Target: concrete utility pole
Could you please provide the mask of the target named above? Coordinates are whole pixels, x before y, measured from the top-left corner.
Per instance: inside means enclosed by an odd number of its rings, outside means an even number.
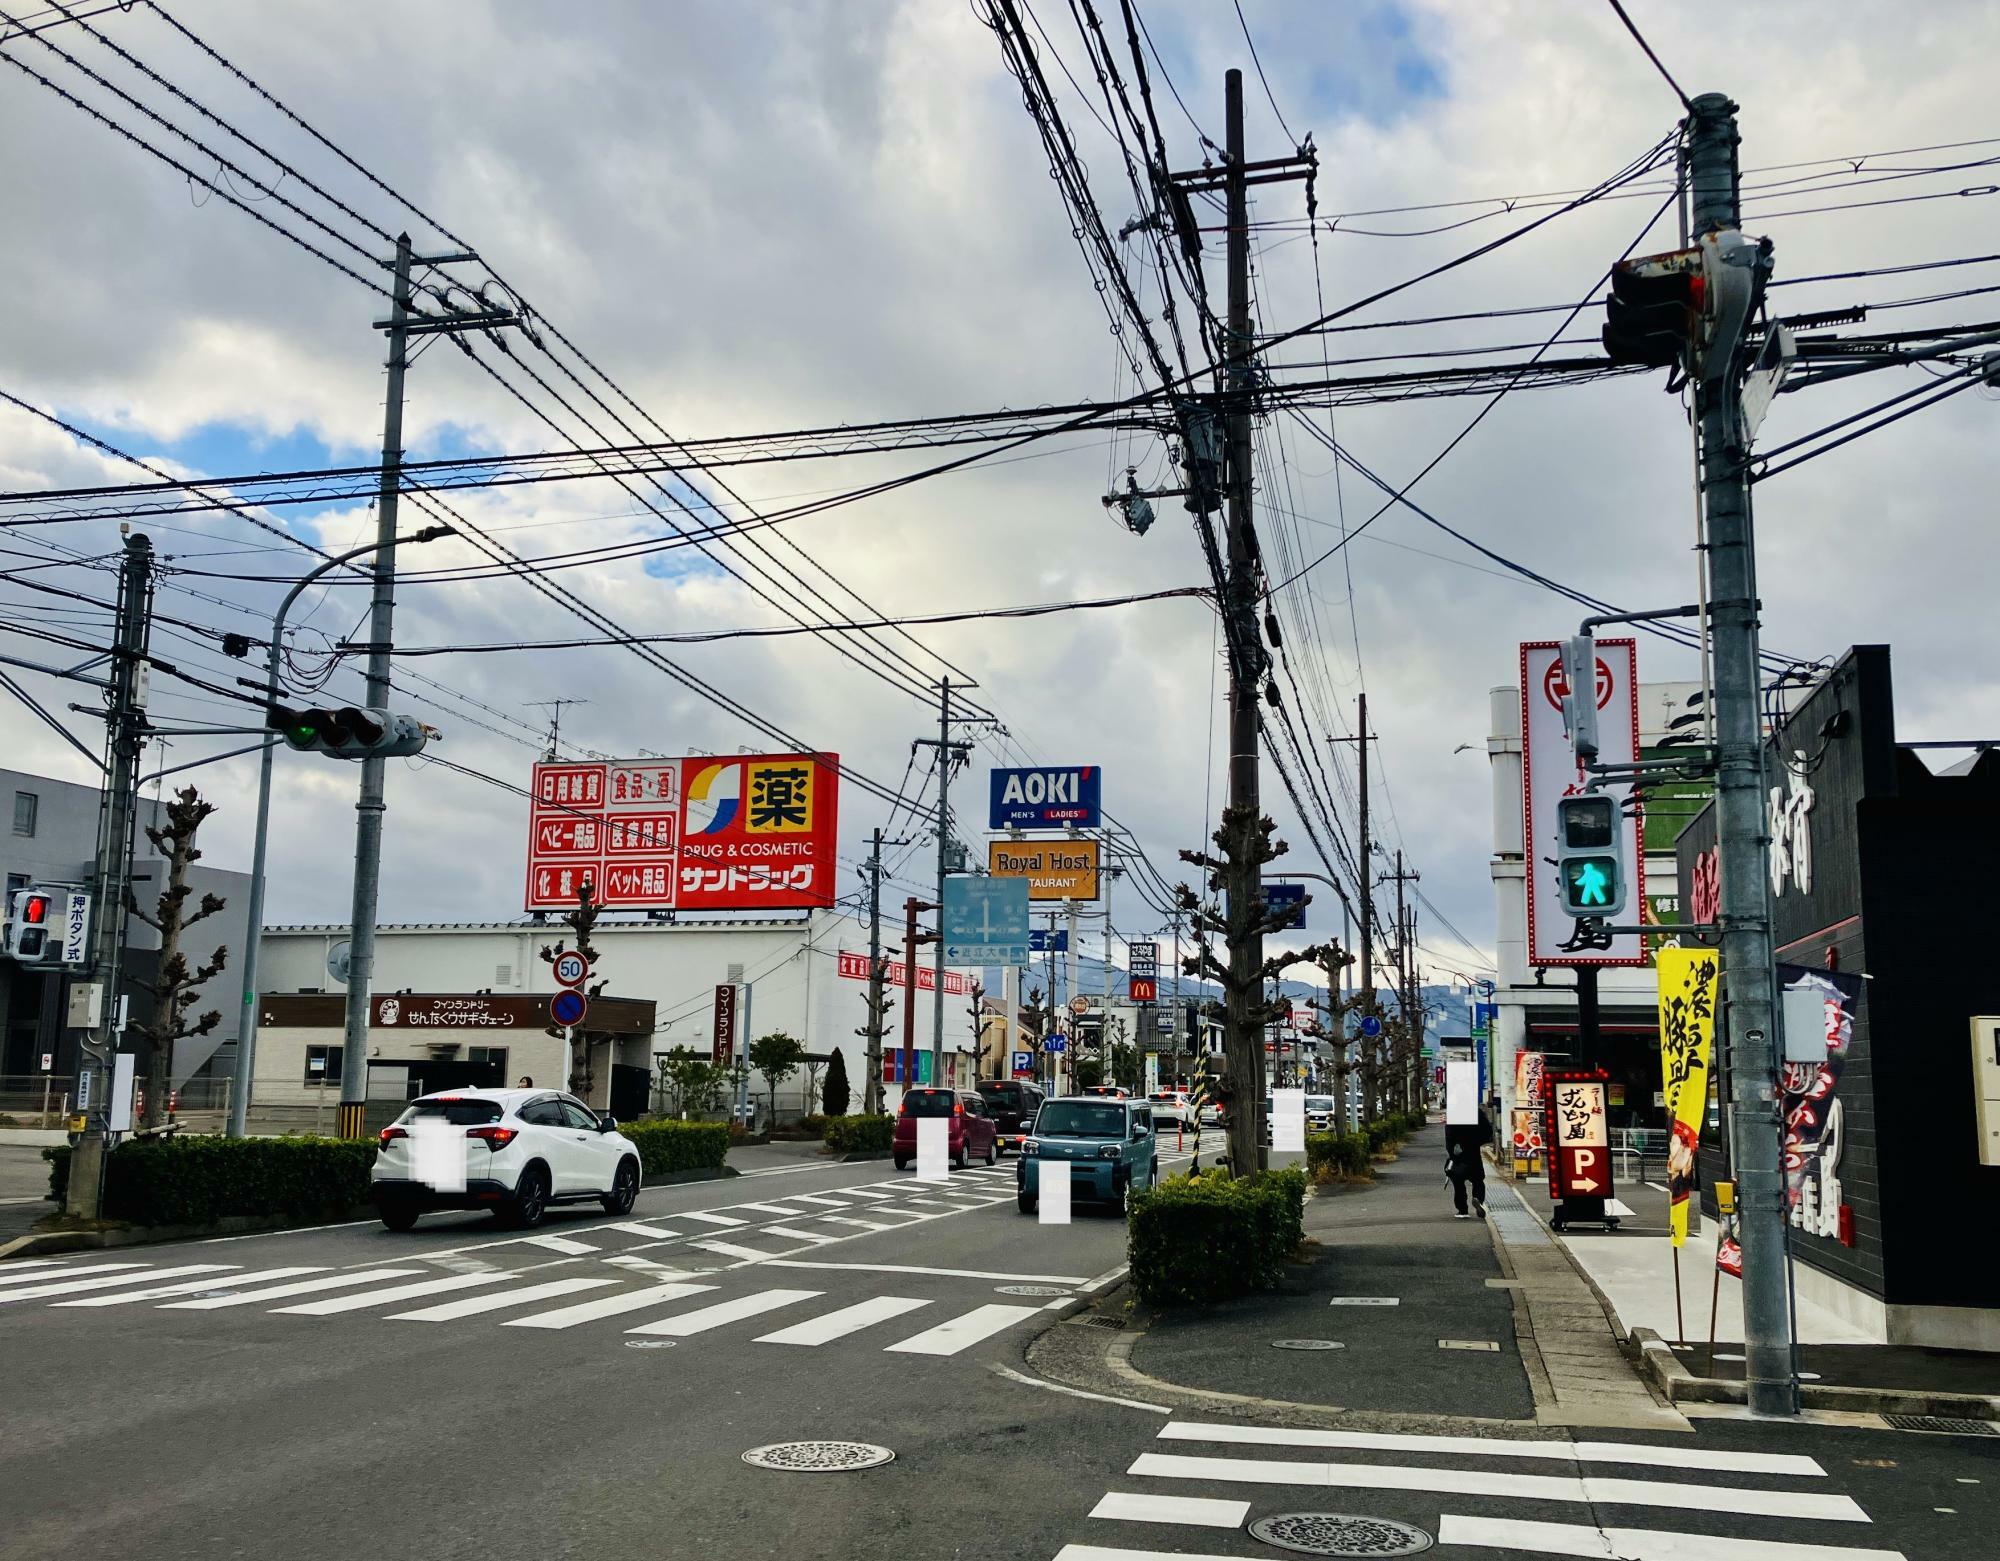
[[[1780,1107],[1775,1085],[1776,1009],[1759,702],[1759,627],[1748,445],[1743,426],[1737,342],[1705,355],[1698,388],[1703,483],[1707,512],[1715,686],[1721,946],[1727,1001],[1732,1152],[1740,1209],[1747,1396],[1752,1413],[1789,1416],[1798,1413],[1787,1291],[1784,1189],[1780,1157]],[[1712,92],[1692,101],[1689,125],[1689,160],[1695,237],[1739,228],[1739,138],[1733,101]]]
[[[1415,985],[1414,910],[1406,905],[1404,885],[1421,877],[1415,870],[1404,870],[1402,849],[1395,853],[1396,870],[1392,877],[1396,885],[1397,903],[1397,941],[1398,1001],[1404,1023],[1404,1046],[1410,1049],[1405,1053],[1403,1075],[1397,1085],[1406,1109],[1413,1109],[1414,1103],[1410,1098],[1413,1082],[1420,1078],[1422,1018],[1420,994]]]
[[[1364,1017],[1376,1014],[1372,848],[1368,776],[1369,732],[1365,691],[1357,696],[1357,734],[1350,739],[1328,735],[1328,743],[1351,741],[1357,746],[1359,859],[1357,891],[1362,901],[1356,913],[1359,921],[1359,978],[1355,994]],[[1364,1036],[1359,1039],[1357,1065],[1362,1081],[1360,1105],[1364,1122],[1378,1116],[1376,1055],[1380,1043]]]
[[[121,567],[109,695],[106,781],[101,797],[94,890],[96,894],[90,979],[100,991],[99,1019],[79,1046],[78,1101],[89,1092],[85,1129],[72,1152],[64,1212],[89,1221],[100,1217],[104,1164],[109,1130],[114,1056],[119,1044],[119,992],[139,769],[145,741],[149,643],[153,590],[153,547],[144,533],[126,536]]]
[[[864,1113],[873,1115],[879,1110],[881,1099],[881,1061],[883,1034],[884,965],[882,961],[880,928],[883,831],[878,828],[872,834],[871,851],[866,872],[869,879],[869,956],[868,1030],[866,1050],[868,1075],[863,1090]]]

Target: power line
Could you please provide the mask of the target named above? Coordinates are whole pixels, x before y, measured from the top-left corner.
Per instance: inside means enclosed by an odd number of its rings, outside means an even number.
[[[1691,101],[1628,14],[1621,0],[1608,0],[1611,7],[1628,32],[1675,94],[1683,109],[1692,109]]]

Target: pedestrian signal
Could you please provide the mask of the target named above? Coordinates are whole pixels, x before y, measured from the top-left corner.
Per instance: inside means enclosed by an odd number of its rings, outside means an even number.
[[[1609,919],[1625,909],[1627,891],[1622,853],[1622,810],[1618,799],[1603,793],[1590,793],[1560,799],[1557,806],[1558,868],[1564,913],[1578,919]]]

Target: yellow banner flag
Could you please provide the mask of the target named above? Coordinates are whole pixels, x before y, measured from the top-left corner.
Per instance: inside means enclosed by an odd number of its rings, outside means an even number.
[[[1707,1108],[1719,975],[1719,957],[1715,949],[1665,948],[1656,954],[1662,1075],[1671,1131],[1668,1163],[1672,1241],[1677,1248],[1685,1243],[1688,1224],[1688,1200],[1695,1180],[1697,1144]]]

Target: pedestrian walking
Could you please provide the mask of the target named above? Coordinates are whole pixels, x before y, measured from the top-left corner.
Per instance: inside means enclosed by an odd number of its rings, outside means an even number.
[[[1482,1108],[1475,1123],[1446,1125],[1446,1175],[1452,1186],[1456,1218],[1486,1217],[1483,1149],[1494,1141],[1494,1132],[1490,1118]],[[1468,1211],[1468,1190],[1471,1206]]]

